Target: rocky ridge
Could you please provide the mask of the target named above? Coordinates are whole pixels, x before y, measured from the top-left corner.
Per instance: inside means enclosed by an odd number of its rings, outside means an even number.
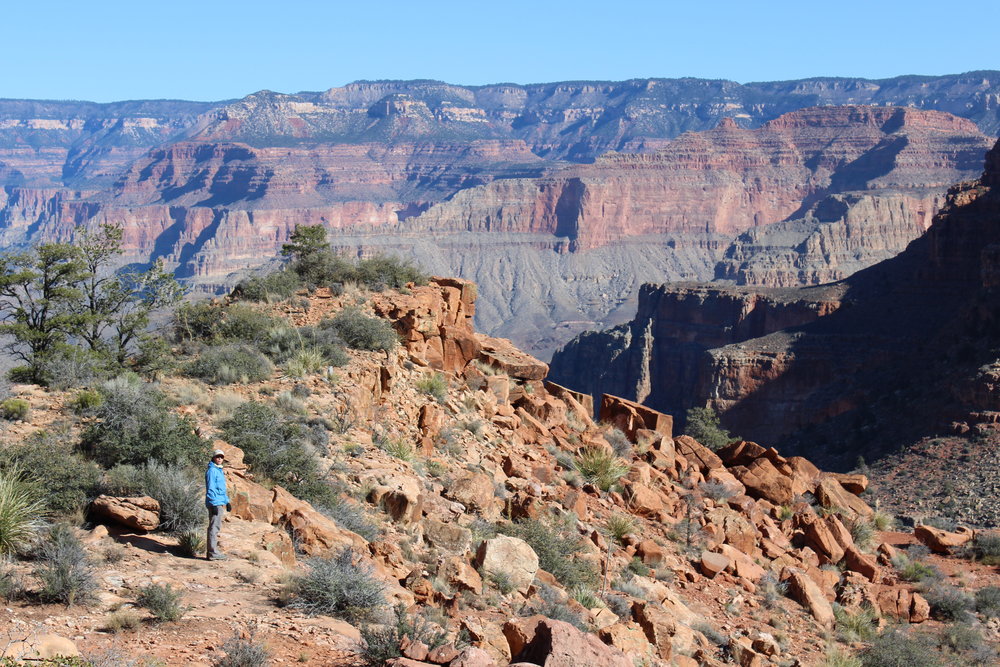
[[[823,473],[806,460],[741,440],[716,453],[688,437],[674,435],[672,417],[616,396],[602,397],[604,423],[595,423],[588,397],[546,381],[547,366],[507,342],[474,332],[475,285],[456,279],[437,279],[401,293],[331,295],[326,289],[270,307],[298,325],[313,323],[364,296],[374,313],[391,320],[404,342],[391,352],[354,352],[334,384],[316,374],[300,382],[311,390],[306,413],[338,422],[323,460],[329,474],[381,523],[381,535],[368,541],[282,489],[260,486],[235,442],[214,441],[226,451],[233,509],[222,532],[229,562],[203,563],[177,557],[172,538],[134,531],[136,507],[152,513],[150,503],[100,501],[103,515],[121,517],[84,534],[93,554],[126,545],[120,564],[104,574],[100,605],[93,610],[57,610],[13,601],[0,631],[25,641],[6,648],[24,652],[59,643],[49,635],[71,632],[73,650],[107,647],[101,611],[126,604],[135,588],[149,581],[179,586],[195,607],[180,625],[144,628],[129,649],[164,659],[170,664],[206,664],[218,652],[220,627],[240,628],[256,617],[264,639],[286,660],[296,656],[305,664],[350,664],[358,630],[344,623],[273,606],[282,573],[300,567],[302,559],[347,546],[385,582],[388,598],[439,623],[453,643],[462,631],[470,647],[403,645],[398,667],[528,664],[547,666],[582,664],[718,665],[728,654],[741,664],[815,663],[826,649],[822,636],[834,626],[833,600],[854,611],[870,604],[886,618],[922,624],[931,612],[925,599],[889,565],[903,536],[884,534],[869,545],[856,540],[850,527],[871,517],[864,476]],[[603,580],[587,598],[541,567],[539,555],[525,540],[503,532],[510,520],[558,521],[579,541],[567,562],[593,568]],[[280,374],[262,383],[216,388],[169,376],[160,382],[208,437],[218,436],[206,408],[228,398],[261,400],[298,382]],[[612,452],[622,455],[621,478],[607,491],[580,478],[573,460],[586,451]],[[20,437],[65,415],[66,395],[23,386],[15,389],[39,415],[31,424],[14,424],[10,435]],[[973,532],[947,533],[926,529],[917,536],[940,551],[970,540]],[[544,615],[546,598],[569,611],[588,632]],[[432,373],[442,373],[448,388],[438,400],[418,388]],[[968,585],[978,588],[996,581],[995,572],[980,567]],[[388,442],[409,443],[410,455],[392,454]],[[786,585],[791,599],[772,594],[779,580]]]

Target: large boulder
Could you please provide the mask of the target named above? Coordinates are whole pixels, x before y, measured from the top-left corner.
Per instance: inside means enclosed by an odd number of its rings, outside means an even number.
[[[308,502],[297,499],[282,487],[274,487],[273,507],[273,522],[290,534],[301,551],[310,556],[320,556],[345,547],[350,547],[357,550],[367,551],[367,543],[361,536],[341,528],[332,520],[314,509]]]
[[[614,425],[623,431],[630,440],[635,441],[637,430],[642,429],[652,430],[668,438],[672,437],[673,423],[673,418],[669,415],[657,411],[635,402],[614,395],[604,394],[601,401],[600,412],[600,420]]]
[[[832,607],[819,586],[804,572],[796,568],[787,568],[782,574],[782,579],[787,580],[789,594],[801,604],[808,609],[817,622],[824,628],[832,628],[835,622],[835,618]]]
[[[513,662],[526,662],[545,667],[578,667],[582,665],[590,665],[606,667],[633,667],[633,662],[621,651],[605,644],[592,634],[583,632],[566,622],[540,617],[533,627],[523,628],[526,636],[523,647],[512,657]]]
[[[125,526],[132,529],[146,532],[154,530],[159,526],[160,503],[151,497],[115,497],[104,495],[100,495],[92,501],[90,509],[92,514],[98,518]]]
[[[478,549],[476,558],[480,571],[485,574],[494,573],[506,576],[515,589],[521,592],[526,592],[534,579],[539,566],[538,557],[530,546],[525,541],[514,537],[500,535],[483,542]]]
[[[746,487],[748,495],[758,499],[762,498],[779,505],[791,504],[794,496],[791,479],[780,472],[768,458],[758,458],[747,466],[737,466],[731,469],[732,474]]]
[[[917,524],[914,529],[914,536],[932,551],[941,554],[950,554],[952,549],[966,544],[973,538],[973,531],[963,527],[959,532],[951,532],[923,524]]]
[[[681,435],[674,439],[676,453],[681,455],[689,462],[697,466],[703,473],[707,474],[712,470],[725,468],[723,462],[718,455],[691,437],[686,435]]]

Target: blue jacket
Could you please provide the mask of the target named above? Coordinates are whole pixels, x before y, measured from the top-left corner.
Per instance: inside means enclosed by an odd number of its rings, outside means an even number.
[[[206,505],[211,506],[218,506],[230,504],[230,500],[227,494],[226,481],[222,467],[213,462],[209,462],[206,472]]]

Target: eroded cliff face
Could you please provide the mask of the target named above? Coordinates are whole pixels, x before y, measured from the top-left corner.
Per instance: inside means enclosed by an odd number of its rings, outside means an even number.
[[[627,327],[580,337],[553,357],[552,376],[569,386],[593,392],[616,391],[674,411],[707,404],[720,412],[727,427],[747,437],[763,438],[841,465],[852,464],[859,453],[874,457],[911,438],[944,429],[953,420],[997,422],[994,370],[1000,334],[1000,296],[997,292],[997,249],[1000,245],[1000,197],[997,178],[1000,141],[987,156],[985,173],[979,180],[954,186],[928,232],[895,258],[881,262],[835,285],[778,291],[797,321],[770,320],[775,326],[747,327],[749,304],[774,298],[776,290],[683,285],[645,286],[638,315]],[[608,363],[608,373],[586,385],[586,370]],[[703,300],[697,310],[676,307],[692,298],[693,293]]]

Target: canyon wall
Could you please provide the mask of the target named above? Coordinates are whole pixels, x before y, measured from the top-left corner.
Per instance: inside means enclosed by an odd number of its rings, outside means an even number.
[[[996,291],[1000,242],[1000,141],[988,155],[982,178],[950,188],[945,205],[925,235],[913,241],[899,256],[879,263],[833,285],[794,289],[682,285],[644,286],[637,316],[628,325],[580,336],[553,356],[551,376],[558,383],[590,392],[617,391],[659,408],[679,412],[690,407],[707,405],[719,411],[725,425],[744,437],[781,441],[790,452],[810,451],[833,464],[852,465],[857,455],[876,456],[897,442],[946,429],[953,420],[996,422],[998,402],[995,389],[996,348],[1000,342],[1000,293]],[[603,376],[591,369],[608,367]]]
[[[949,183],[973,176],[989,142],[980,129],[995,127],[1000,75],[989,72],[929,79],[900,78],[886,81],[826,80],[747,85],[693,80],[460,87],[437,82],[361,82],[319,93],[282,94],[265,91],[228,103],[139,102],[110,105],[0,101],[0,243],[11,248],[44,239],[70,239],[78,225],[111,222],[124,225],[127,262],[159,260],[197,290],[220,291],[273,258],[296,224],[323,224],[337,246],[357,255],[383,249],[417,258],[430,272],[472,279],[481,284],[480,328],[510,337],[542,357],[580,331],[626,321],[642,282],[721,278],[745,284],[780,286],[834,280],[893,254],[925,229]],[[856,104],[888,105],[895,99],[913,108]],[[804,108],[808,104],[853,104]]]

